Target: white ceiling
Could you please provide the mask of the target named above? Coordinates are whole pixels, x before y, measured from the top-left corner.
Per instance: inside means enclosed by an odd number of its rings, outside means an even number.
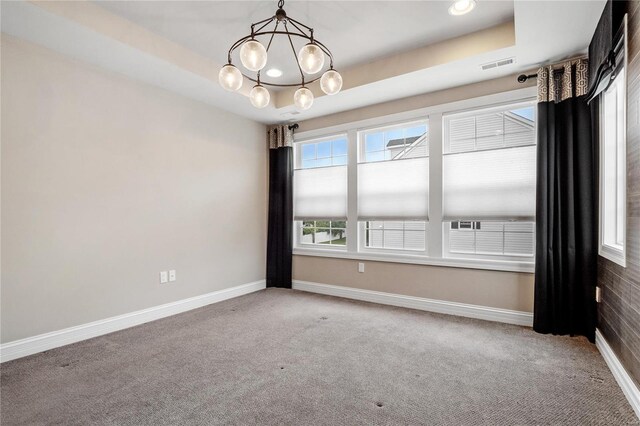
[[[270,123],[311,118],[410,96],[528,71],[541,65],[585,52],[606,0],[538,1],[499,1],[479,0],[477,8],[463,17],[452,17],[446,12],[451,0],[426,2],[384,1],[291,1],[284,5],[289,15],[315,28],[316,36],[333,51],[338,69],[345,75],[345,89],[335,96],[317,96],[312,108],[293,117],[289,93],[285,91],[272,95],[272,104],[261,111],[251,107],[246,96],[251,85],[245,84],[240,93],[225,92],[217,82],[218,69],[226,60],[226,52],[230,44],[247,33],[250,23],[270,16],[274,11],[276,1],[198,2],[182,1],[160,2],[129,1],[115,2],[1,2],[2,32],[49,48],[69,56],[261,122]],[[480,64],[514,56],[515,64],[483,72]],[[514,27],[496,25],[513,20],[516,30],[497,30]],[[475,31],[488,27],[485,37]],[[453,45],[448,40],[461,35]],[[429,61],[439,55],[439,61]]]
[[[390,55],[399,51],[406,51],[490,27],[513,20],[513,1],[494,1],[486,0],[470,15],[455,17],[448,14],[449,1],[418,2],[414,1],[287,1],[284,7],[289,16],[314,29],[315,37],[331,50],[338,70]],[[273,16],[277,8],[277,1],[98,1],[100,6],[145,28],[219,63],[226,63],[227,53],[232,43],[250,33],[250,24]],[[299,83],[300,78],[294,56],[286,36],[277,36],[271,46],[267,68],[275,67],[284,71],[283,77],[271,81],[275,83]],[[293,39],[297,50],[304,44],[304,39]],[[239,64],[236,56],[233,63]],[[263,43],[268,43],[268,39],[262,39]]]

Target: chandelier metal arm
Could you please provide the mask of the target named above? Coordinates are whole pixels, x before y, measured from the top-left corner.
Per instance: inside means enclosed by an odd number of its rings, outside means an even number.
[[[293,22],[289,21],[289,23],[291,23],[298,32],[291,31],[285,22],[285,26],[286,30],[292,34],[295,34],[305,38],[308,40],[311,40],[311,36],[306,34],[306,33],[294,24]]]
[[[272,17],[267,19],[259,22],[255,24],[252,24],[251,28],[252,30],[252,34],[258,32],[259,32],[263,29],[268,25],[271,24],[273,20],[276,20],[276,27],[279,22],[277,21],[275,16]],[[263,22],[265,22],[266,20],[266,23],[256,30],[254,32],[254,26],[258,25]]]
[[[330,68],[333,69],[333,55],[325,45],[314,38],[313,29],[305,25],[294,19],[289,17],[288,19],[291,24],[302,34],[313,43],[319,46],[324,53],[329,57],[330,61]],[[298,25],[302,26],[309,30],[310,34],[308,37],[302,29],[298,27]]]
[[[310,36],[313,41],[313,32],[314,32],[313,28],[309,27],[306,25],[298,21],[293,18],[289,17],[287,17],[287,20],[291,22],[292,24],[298,28],[298,30],[302,32],[304,32],[297,27],[298,24],[299,25],[305,28],[310,32]]]
[[[275,33],[273,35],[272,33],[268,44],[266,48],[267,53],[268,52],[273,40]],[[274,31],[277,31],[278,26],[280,23],[281,22],[277,21],[275,27],[274,26]]]
[[[288,39],[294,55],[294,58],[297,58],[297,53],[295,49],[294,45],[292,41],[290,32],[288,31],[288,27],[286,21],[284,25],[286,30]],[[300,65],[298,61],[296,61],[301,77],[302,81],[302,88],[303,86],[304,88],[305,82],[304,74]]]
[[[260,84],[264,86],[281,87],[301,87],[301,83],[283,84],[269,83],[260,81]],[[311,80],[305,81],[305,86],[315,82],[321,79],[321,76]],[[253,83],[258,83],[258,80],[247,75],[243,73],[241,74],[250,81],[255,82]]]
[[[330,63],[330,69],[333,69],[333,55],[325,45],[317,40],[315,40],[314,43],[329,57]]]
[[[233,51],[237,48],[244,42],[255,37],[266,35],[275,35],[279,34],[286,35],[294,35],[311,41],[311,37],[303,33],[292,32],[287,30],[288,31],[277,31],[275,30],[271,31],[257,32],[253,35],[248,35],[234,42],[228,52],[228,60],[231,64],[231,55]],[[322,43],[316,39],[314,43],[320,47],[323,52],[329,57],[331,65],[333,65],[333,56],[326,46]]]
[[[250,34],[239,39],[232,44],[228,52],[228,63],[231,64],[232,63],[231,56],[232,52],[240,46],[241,44],[250,39],[253,39],[257,36],[267,35],[271,35],[271,41],[276,34],[289,34],[288,28],[286,28],[286,32],[281,31],[277,31],[277,29],[279,22],[276,22],[276,25],[272,31],[257,32],[253,32]],[[303,32],[299,33],[291,32],[291,34],[310,40],[309,36]],[[269,21],[265,26],[269,24]],[[265,27],[263,26],[261,29]]]
[[[262,29],[277,17],[274,16],[276,15],[272,16],[263,20],[251,24],[251,33],[254,34],[255,32],[259,32]],[[254,30],[255,26],[261,25],[259,24],[264,24],[263,26],[256,31]]]
[[[244,42],[248,40],[253,38],[253,35],[248,35],[238,40],[234,43],[232,45],[228,52],[228,63],[231,64],[232,62],[231,56],[232,52]]]

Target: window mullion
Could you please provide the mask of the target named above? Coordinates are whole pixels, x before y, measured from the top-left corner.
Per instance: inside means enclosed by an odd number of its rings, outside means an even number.
[[[442,114],[438,113],[429,115],[429,221],[426,228],[428,230],[427,239],[427,252],[430,257],[442,258],[443,250],[442,243],[443,239],[442,202],[443,189],[442,180],[443,131]]]
[[[346,235],[347,233],[346,245],[347,251],[355,253],[358,251],[358,240],[357,199],[357,175],[358,149],[357,130],[350,130],[347,133],[347,192],[348,199],[347,206],[347,212]]]

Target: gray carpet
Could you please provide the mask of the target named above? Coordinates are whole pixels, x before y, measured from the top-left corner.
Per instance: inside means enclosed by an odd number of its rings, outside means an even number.
[[[640,424],[595,347],[584,339],[537,335],[528,328],[421,312],[287,290],[269,289],[147,324],[3,364],[1,368],[1,425],[31,424],[174,425],[198,424],[271,425],[398,425],[402,424],[455,425],[527,425],[534,424],[601,425]]]

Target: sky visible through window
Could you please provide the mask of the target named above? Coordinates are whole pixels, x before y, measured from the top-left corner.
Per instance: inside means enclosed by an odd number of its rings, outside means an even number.
[[[347,165],[347,142],[346,138],[339,138],[315,143],[310,143],[302,145],[301,159],[302,161],[301,168],[305,169],[310,168]]]
[[[534,107],[526,107],[528,108],[523,108],[509,111],[512,113],[530,121],[534,121]]]

